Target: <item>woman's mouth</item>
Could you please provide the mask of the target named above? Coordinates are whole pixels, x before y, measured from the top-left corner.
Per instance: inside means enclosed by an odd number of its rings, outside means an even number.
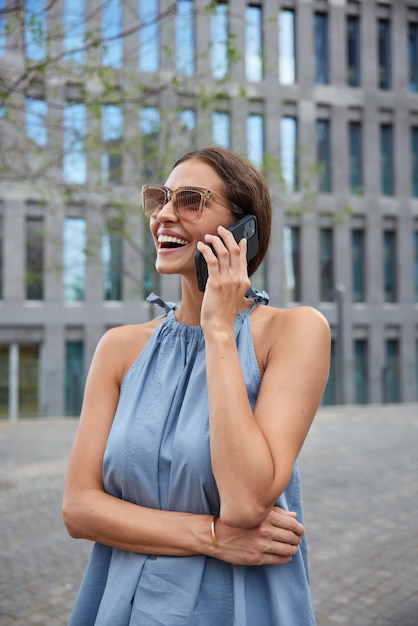
[[[157,240],[158,242],[159,248],[165,248],[163,249],[172,248],[177,248],[182,247],[188,244],[189,242],[181,238],[169,235],[159,235]]]

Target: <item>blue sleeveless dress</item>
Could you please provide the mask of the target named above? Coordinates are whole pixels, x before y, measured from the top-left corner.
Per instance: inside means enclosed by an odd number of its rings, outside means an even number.
[[[204,338],[201,328],[180,324],[170,310],[126,375],[121,387],[120,398],[105,452],[103,471],[105,490],[115,496],[150,508],[214,515],[219,513],[219,496],[211,468]],[[315,619],[311,599],[307,562],[306,542],[304,537],[299,551],[288,564],[276,566],[235,566],[204,555],[177,557],[137,554],[95,543],[68,626],[315,626]],[[257,304],[257,298],[252,309],[238,314],[235,323],[235,336],[250,403],[254,407],[261,380],[252,340],[250,313]],[[277,503],[285,509],[297,511],[298,519],[303,522],[299,470],[296,462],[289,484]]]

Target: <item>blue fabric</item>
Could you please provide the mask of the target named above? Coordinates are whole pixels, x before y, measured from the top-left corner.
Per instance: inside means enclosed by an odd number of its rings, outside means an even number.
[[[126,375],[122,385],[119,402],[104,457],[103,474],[106,491],[117,497],[151,508],[215,515],[219,513],[219,495],[211,469],[204,337],[200,327],[191,327],[178,323],[171,309]],[[291,562],[285,565],[252,567],[236,566],[205,556],[174,557],[134,554],[95,543],[68,626],[313,626],[315,621],[311,600],[307,564],[306,542],[304,538],[301,548]],[[249,311],[237,315],[235,326],[236,340],[250,403],[254,407],[261,380],[252,341]],[[284,508],[297,511],[299,521],[303,520],[299,471],[296,463],[289,485],[277,502]]]

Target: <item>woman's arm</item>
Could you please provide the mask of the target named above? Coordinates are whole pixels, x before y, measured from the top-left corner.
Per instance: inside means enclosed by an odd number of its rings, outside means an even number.
[[[308,432],[322,396],[329,370],[330,336],[328,323],[317,311],[309,307],[286,310],[255,311],[251,318],[255,345],[264,356],[262,381],[254,413],[250,406],[234,337],[234,320],[248,285],[244,244],[236,245],[225,229],[218,229],[227,246],[212,235],[206,240],[214,245],[218,257],[214,257],[207,246],[200,247],[208,262],[209,278],[202,308],[202,326],[205,336],[212,465],[221,500],[221,519],[232,526],[253,527],[263,520],[287,485],[295,462]]]
[[[245,564],[284,563],[297,551],[304,529],[294,516],[275,508],[263,525],[250,531],[225,527],[221,521],[217,521],[218,548],[212,544],[211,531],[212,516],[156,510],[142,507],[107,494],[104,490],[102,478],[102,466],[104,451],[118,401],[120,385],[129,366],[136,356],[132,351],[132,346],[140,347],[146,343],[149,333],[135,335],[134,341],[131,333],[139,331],[126,329],[115,329],[106,334],[98,345],[88,376],[79,427],[72,450],[64,495],[63,512],[65,524],[71,537],[90,539],[121,549],[140,553],[182,556],[197,554],[206,554],[233,563]]]

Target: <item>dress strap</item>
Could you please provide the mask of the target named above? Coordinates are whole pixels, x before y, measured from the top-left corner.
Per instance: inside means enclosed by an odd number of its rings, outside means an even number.
[[[157,306],[164,308],[166,314],[177,309],[178,307],[177,303],[171,302],[166,302],[160,297],[154,293],[152,292],[145,300]]]
[[[251,285],[246,294],[246,297],[251,299],[255,302],[252,308],[256,308],[254,307],[259,304],[268,305],[270,299],[268,293],[265,291],[259,291],[257,290]]]

